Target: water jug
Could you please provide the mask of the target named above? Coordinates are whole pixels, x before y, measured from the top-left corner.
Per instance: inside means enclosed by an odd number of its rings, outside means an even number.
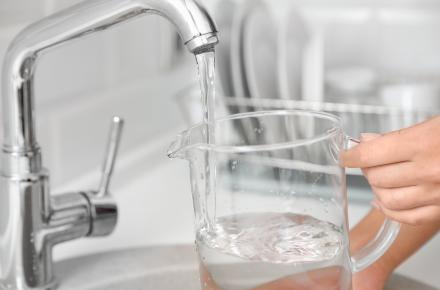
[[[330,114],[310,111],[279,110],[237,114],[215,121],[214,143],[206,143],[208,124],[197,125],[181,133],[169,149],[169,156],[182,158],[189,161],[191,184],[195,217],[196,243],[200,264],[201,285],[203,290],[291,289],[300,290],[350,290],[352,273],[362,270],[382,256],[398,235],[399,223],[386,220],[375,238],[357,253],[350,255],[348,233],[346,180],[345,169],[340,166],[339,158],[340,152],[350,146],[350,139],[344,132],[339,118]]]

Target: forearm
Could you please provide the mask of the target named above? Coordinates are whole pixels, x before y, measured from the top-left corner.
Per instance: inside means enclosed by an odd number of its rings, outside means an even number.
[[[402,225],[400,232],[396,240],[390,248],[378,262],[386,272],[386,275],[390,275],[397,267],[413,254],[438,232],[440,229],[440,223],[434,224],[420,226]],[[363,246],[374,237],[382,224],[385,216],[378,210],[373,210],[351,231],[350,236],[351,250],[354,252]]]

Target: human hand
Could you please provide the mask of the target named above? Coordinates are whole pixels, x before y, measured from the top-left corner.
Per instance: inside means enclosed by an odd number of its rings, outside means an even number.
[[[388,217],[406,224],[417,225],[440,222],[440,116],[411,127],[382,135],[363,134],[361,144],[341,154],[341,161],[343,166],[351,168],[362,168],[377,198],[374,204],[379,209]]]

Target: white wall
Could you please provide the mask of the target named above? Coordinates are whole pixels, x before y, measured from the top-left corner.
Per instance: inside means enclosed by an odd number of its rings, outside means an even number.
[[[440,35],[438,31],[440,24],[440,2],[434,0],[362,1],[357,2],[337,0],[338,1],[329,1],[318,10],[313,10],[313,4],[306,5],[308,11],[316,11],[312,15],[328,15],[322,18],[325,38],[324,43],[325,64],[326,68],[342,66],[359,66],[370,67],[387,76],[391,75],[417,77],[424,76],[440,76]],[[333,13],[327,13],[333,9]]]

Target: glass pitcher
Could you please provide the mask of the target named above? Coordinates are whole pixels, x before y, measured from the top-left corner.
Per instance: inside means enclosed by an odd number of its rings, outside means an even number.
[[[218,120],[215,125],[215,144],[206,144],[207,124],[198,125],[180,134],[169,150],[169,156],[189,160],[191,183],[195,216],[196,242],[200,263],[201,286],[203,290],[282,289],[309,290],[351,290],[351,274],[365,268],[382,256],[397,236],[400,224],[386,220],[376,237],[360,251],[351,256],[349,250],[346,184],[345,170],[339,165],[339,153],[349,146],[350,140],[344,133],[339,118],[330,114],[308,111],[262,111],[234,115]]]

